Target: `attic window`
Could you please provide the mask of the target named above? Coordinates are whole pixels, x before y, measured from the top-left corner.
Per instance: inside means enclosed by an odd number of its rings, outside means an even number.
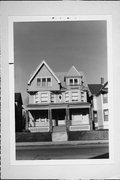
[[[69,81],[69,85],[72,85],[70,86],[74,85],[78,85],[79,83],[79,79],[77,78],[70,78]]]
[[[37,86],[42,87],[47,87],[52,86],[52,83],[50,82],[52,82],[50,77],[40,77],[42,78],[37,78]]]
[[[41,78],[37,78],[37,86],[41,86]]]

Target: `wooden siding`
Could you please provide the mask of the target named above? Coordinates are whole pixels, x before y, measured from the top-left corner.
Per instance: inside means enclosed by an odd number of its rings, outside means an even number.
[[[77,90],[79,89],[75,90],[71,90],[64,92],[59,93],[55,93],[48,91],[41,91],[37,92],[38,94],[38,99],[39,99],[37,103],[38,103],[42,104],[46,102],[41,102],[41,94],[43,93],[47,93],[48,95],[48,101],[45,103],[62,103],[69,102],[67,103],[74,102],[87,102],[86,92],[83,92],[82,96],[81,94],[81,90]],[[34,94],[29,94],[29,104],[36,104],[35,101],[35,99],[36,93]],[[75,93],[79,94],[78,95],[78,101],[74,101],[73,98],[74,100],[73,95]],[[65,93],[68,92],[69,96],[69,100],[67,102],[66,100]],[[53,96],[53,98],[50,97]]]
[[[28,91],[40,91],[43,90],[41,91],[48,90],[59,90],[60,88],[60,86],[55,78],[47,68],[44,64],[42,67],[35,77],[32,81],[30,85],[28,87]],[[41,78],[42,77],[50,77],[52,81],[52,86],[47,87],[43,87],[37,86],[37,78]]]

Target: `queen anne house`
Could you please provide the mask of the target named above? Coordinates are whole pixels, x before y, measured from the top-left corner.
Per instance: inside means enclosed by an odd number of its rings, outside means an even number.
[[[27,107],[29,114],[29,125],[28,127],[31,132],[47,132],[64,131],[64,132],[71,131],[91,130],[90,107],[90,103],[87,102],[89,91],[83,72],[79,72],[73,65],[68,72],[60,72],[54,73],[45,61],[42,61],[35,71],[31,76],[28,82],[28,87],[27,91],[29,96],[29,103]]]

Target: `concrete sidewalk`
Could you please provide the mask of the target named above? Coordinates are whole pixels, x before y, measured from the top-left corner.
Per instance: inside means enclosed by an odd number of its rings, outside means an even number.
[[[65,146],[69,145],[67,146],[83,145],[86,145],[95,144],[93,145],[98,144],[108,144],[109,141],[107,140],[83,140],[81,141],[64,141],[50,142],[52,141],[48,142],[18,142],[16,143],[16,147],[29,147],[40,146],[38,147],[46,146],[44,147],[49,146],[47,147],[51,146],[49,147],[54,146],[52,147],[57,146]]]

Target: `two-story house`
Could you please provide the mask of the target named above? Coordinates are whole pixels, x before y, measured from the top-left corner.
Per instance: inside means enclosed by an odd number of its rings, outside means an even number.
[[[101,81],[101,84],[89,84],[88,86],[91,92],[92,98],[91,97],[92,111],[92,116],[93,122],[94,126],[93,124],[94,129],[108,129],[108,122],[109,124],[108,117],[108,82],[104,83],[103,82],[103,77]]]
[[[91,129],[90,110],[90,103],[87,102],[88,91],[88,87],[83,73],[78,71],[73,65],[68,72],[58,72],[56,73],[52,71],[52,70],[44,60],[40,64],[31,76],[28,82],[28,87],[27,91],[29,96],[29,103],[27,107],[27,109],[29,113],[29,127],[28,127],[31,132],[46,132],[53,131],[55,127],[63,127],[68,131],[74,131],[89,130]]]

